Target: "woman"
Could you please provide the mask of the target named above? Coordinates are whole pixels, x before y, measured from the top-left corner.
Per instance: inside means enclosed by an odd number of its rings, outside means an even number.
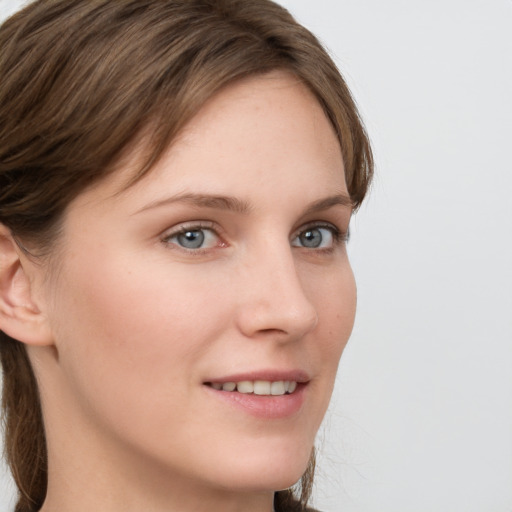
[[[7,457],[20,493],[16,511],[212,510],[258,512],[304,510],[311,491],[314,438],[329,401],[338,362],[352,328],[355,310],[355,285],[345,249],[351,212],[363,201],[372,173],[372,158],[366,134],[345,83],[319,42],[282,8],[267,0],[124,0],[38,0],[8,20],[0,29],[0,319]],[[295,499],[291,486],[301,478],[300,495]]]

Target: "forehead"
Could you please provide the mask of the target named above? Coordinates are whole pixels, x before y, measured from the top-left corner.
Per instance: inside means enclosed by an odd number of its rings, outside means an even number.
[[[307,87],[294,76],[284,72],[276,72],[240,81],[224,89],[210,100],[184,130],[179,140],[184,148],[193,145],[206,151],[215,151],[228,156],[240,150],[240,157],[248,162],[252,156],[264,160],[271,155],[278,164],[280,154],[283,160],[292,152],[297,152],[301,148],[305,151],[321,152],[328,158],[339,160],[341,156],[341,149],[333,128],[317,100]],[[280,149],[274,154],[269,153],[273,147]]]
[[[347,193],[340,144],[333,128],[316,98],[295,76],[284,72],[274,72],[266,75],[247,78],[224,88],[209,100],[173,142],[153,168],[133,185],[127,186],[139,170],[144,152],[144,138],[126,152],[116,165],[117,170],[102,183],[99,192],[102,196],[132,195],[145,188],[149,195],[157,195],[170,187],[181,193],[203,191],[218,194],[241,195],[254,194],[256,188],[280,190],[285,195],[286,191],[302,187],[304,193],[314,196],[325,193]]]

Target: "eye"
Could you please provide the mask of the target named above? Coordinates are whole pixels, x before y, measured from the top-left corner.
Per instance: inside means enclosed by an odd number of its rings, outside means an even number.
[[[337,242],[341,241],[342,237],[338,229],[333,226],[310,226],[298,233],[292,241],[292,246],[299,247],[303,247],[309,249],[326,249],[333,248]]]
[[[208,249],[220,245],[220,239],[216,232],[210,228],[202,226],[192,226],[188,227],[182,227],[177,232],[166,235],[163,239],[164,244],[173,244],[181,248],[192,251],[200,249]]]

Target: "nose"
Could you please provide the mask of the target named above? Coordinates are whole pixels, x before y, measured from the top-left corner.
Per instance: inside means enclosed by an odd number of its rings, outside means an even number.
[[[245,262],[241,277],[241,282],[243,290],[239,295],[236,319],[240,331],[247,337],[253,338],[264,336],[270,336],[282,342],[299,339],[315,328],[318,322],[318,315],[314,304],[308,299],[296,267],[291,247],[289,245],[278,250],[269,251],[268,247],[249,261]]]

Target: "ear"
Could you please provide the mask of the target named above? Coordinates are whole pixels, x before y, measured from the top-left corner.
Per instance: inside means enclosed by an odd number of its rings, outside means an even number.
[[[0,330],[12,338],[27,344],[40,346],[52,344],[52,335],[45,315],[41,312],[34,299],[31,279],[31,275],[37,270],[43,271],[27,258],[22,252],[8,228],[0,223]]]

